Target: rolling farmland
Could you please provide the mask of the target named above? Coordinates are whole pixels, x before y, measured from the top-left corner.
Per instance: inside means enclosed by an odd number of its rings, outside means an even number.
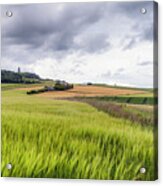
[[[155,141],[153,133],[153,125],[142,125],[137,121],[132,121],[123,117],[117,117],[107,113],[88,103],[84,102],[68,100],[62,100],[56,99],[61,95],[67,97],[77,95],[96,96],[115,94],[128,94],[145,93],[145,92],[133,90],[121,90],[110,88],[106,88],[88,87],[84,91],[83,87],[76,86],[73,90],[68,90],[64,92],[51,92],[35,95],[27,95],[26,91],[32,87],[22,87],[2,90],[2,176],[35,177],[66,178],[114,179],[145,180],[154,180],[156,176],[155,173],[155,156],[154,145]],[[142,175],[139,171],[141,167],[147,167],[147,173]],[[6,164],[10,162],[13,167],[10,171],[6,169]]]
[[[143,94],[147,93],[146,92],[141,90],[136,90],[124,89],[112,88],[108,87],[92,86],[87,86],[81,85],[83,86],[77,85],[73,87],[75,88],[65,91],[58,91],[46,92],[42,94],[38,94],[37,96],[45,97],[50,98],[58,98],[75,97],[88,97],[101,96],[105,96],[114,95],[112,96],[120,95]],[[28,90],[28,88],[24,88],[23,90]]]

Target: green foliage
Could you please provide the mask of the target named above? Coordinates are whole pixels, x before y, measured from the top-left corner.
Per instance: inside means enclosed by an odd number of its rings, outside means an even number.
[[[110,96],[96,97],[97,100],[110,101],[114,101],[119,103],[123,103],[138,104],[145,104],[150,105],[157,104],[157,97],[149,97],[137,96],[139,97],[134,96],[130,95],[132,96]]]
[[[34,79],[38,79],[39,81],[40,77],[36,74],[34,73],[25,72],[21,72],[21,75],[25,78]]]
[[[70,84],[64,81],[62,82],[63,81],[59,81],[55,83],[54,88],[55,90],[59,90],[59,91],[71,89],[73,88],[73,84]]]
[[[110,116],[85,103],[74,102],[70,101],[49,100],[49,99],[32,96],[27,96],[25,92],[16,90],[9,90],[7,91],[2,91],[2,166],[2,176],[31,177],[66,178],[116,179],[143,180],[152,180],[156,179],[155,173],[154,136],[152,127],[143,127],[132,122]],[[10,170],[6,170],[6,164],[10,162],[14,167]],[[144,166],[147,170],[145,174],[140,174],[139,169]]]
[[[66,90],[68,88],[64,85],[57,84],[54,86],[55,90]]]
[[[32,94],[36,94],[48,91],[62,91],[66,90],[71,89],[73,88],[73,84],[70,84],[65,82],[63,83],[55,83],[55,85],[53,86],[49,86],[45,85],[44,88],[40,89],[27,91],[28,96],[29,95]]]
[[[25,84],[39,83],[41,79],[40,78],[39,76],[33,73],[25,72],[21,73],[20,71],[19,73],[11,71],[3,70],[1,70],[1,82],[4,83],[27,83]]]
[[[35,94],[42,93],[48,91],[44,88],[36,90],[34,90],[27,91],[27,94],[31,95],[29,94]]]
[[[1,70],[1,82],[4,83],[21,83],[22,81],[22,76],[19,74],[15,72],[3,70]]]

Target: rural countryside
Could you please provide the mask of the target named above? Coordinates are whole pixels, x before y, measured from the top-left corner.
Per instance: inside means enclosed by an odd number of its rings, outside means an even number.
[[[144,180],[149,181],[157,179],[157,89],[153,82],[153,70],[154,66],[153,57],[153,24],[152,19],[154,2],[149,2],[97,2],[92,3],[67,3],[24,5],[2,5],[2,15],[5,15],[6,9],[13,11],[12,17],[2,17],[2,55],[1,78],[1,98],[2,138],[2,159],[1,168],[3,177],[17,177],[79,179],[122,180]],[[143,16],[140,12],[140,7],[145,7],[148,11]],[[141,168],[145,168],[145,173],[140,172]],[[7,169],[9,163],[11,168]]]

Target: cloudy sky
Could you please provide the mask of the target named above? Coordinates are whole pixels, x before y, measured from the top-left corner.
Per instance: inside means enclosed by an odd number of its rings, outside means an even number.
[[[102,83],[142,87],[153,87],[153,1],[150,2],[107,2],[85,3],[66,3],[44,4],[22,5],[3,5],[2,8],[2,59],[1,68],[16,71],[19,66],[23,71],[35,72],[44,78],[61,79],[70,82],[75,82],[82,83],[87,82]],[[6,11],[13,11],[13,17],[6,17]],[[140,11],[141,8],[145,8],[147,11],[144,15]]]

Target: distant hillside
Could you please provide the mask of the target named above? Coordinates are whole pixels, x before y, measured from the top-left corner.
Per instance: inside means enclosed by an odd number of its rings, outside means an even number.
[[[41,79],[37,74],[28,72],[16,72],[5,70],[1,70],[1,82],[4,83],[28,83],[26,84],[31,83],[39,83]]]
[[[132,87],[127,86],[113,85],[103,84],[97,83],[93,84],[92,82],[92,85],[98,86],[111,88],[122,89],[138,90],[146,91],[153,92],[153,88],[146,88]]]

